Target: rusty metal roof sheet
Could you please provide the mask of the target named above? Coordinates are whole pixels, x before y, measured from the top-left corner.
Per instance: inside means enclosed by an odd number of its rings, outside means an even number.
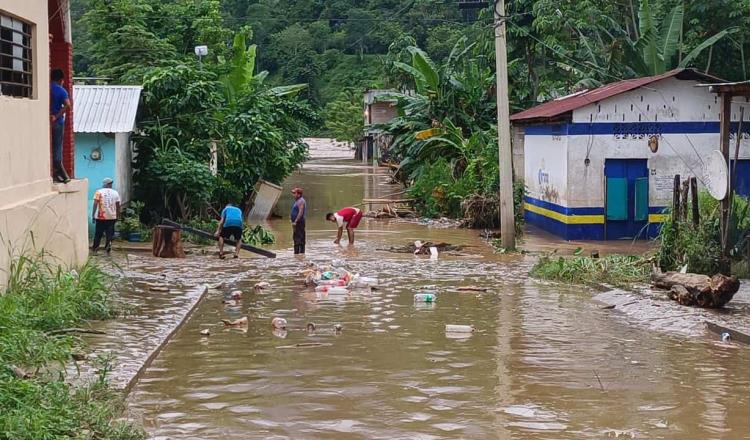
[[[675,77],[682,80],[696,80],[708,82],[720,82],[724,80],[690,69],[676,69],[659,75],[619,81],[591,90],[587,90],[576,93],[541,104],[511,116],[511,121],[526,121],[552,119],[563,115],[574,110],[603,100],[625,92],[633,90],[664,79]]]
[[[74,85],[73,100],[74,133],[119,133],[130,132],[134,130],[137,111],[142,88],[138,86],[96,85]]]

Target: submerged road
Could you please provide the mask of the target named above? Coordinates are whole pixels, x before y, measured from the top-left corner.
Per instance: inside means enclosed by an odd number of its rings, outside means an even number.
[[[546,439],[617,438],[676,439],[696,438],[741,439],[750,431],[750,351],[703,337],[655,331],[631,324],[590,300],[595,293],[584,288],[548,284],[526,278],[533,259],[519,255],[496,256],[474,231],[434,228],[398,221],[366,220],[357,232],[357,243],[352,249],[333,246],[334,229],[322,219],[326,212],[397,191],[384,173],[352,162],[317,160],[289,178],[286,187],[303,186],[309,206],[307,260],[292,256],[290,223],[285,219],[269,223],[279,240],[275,248],[279,258],[271,260],[246,255],[238,262],[197,255],[163,268],[193,280],[227,280],[223,286],[211,290],[192,316],[149,368],[128,397],[128,417],[141,422],[155,439]],[[350,296],[320,295],[302,285],[299,274],[307,261],[324,263],[343,258],[355,272],[380,278],[379,289]],[[386,251],[389,247],[405,245],[417,240],[466,245],[460,255],[441,255],[438,260]],[[471,324],[478,330],[468,338],[455,338],[444,333],[445,324]],[[439,291],[435,305],[414,305],[412,295],[425,288]],[[248,329],[225,329],[218,321],[249,316]],[[288,332],[274,332],[269,322],[278,315],[289,321]],[[228,304],[222,301],[235,288],[246,292],[241,301]],[[470,285],[488,288],[488,292],[459,292],[455,288]],[[272,288],[254,294],[252,288],[259,281],[268,281]],[[286,214],[292,201],[288,193],[279,201]],[[317,324],[314,335],[303,330],[308,322]],[[342,324],[342,334],[334,334],[333,324]],[[203,329],[210,329],[210,337],[200,337]],[[295,347],[297,343],[321,345]]]

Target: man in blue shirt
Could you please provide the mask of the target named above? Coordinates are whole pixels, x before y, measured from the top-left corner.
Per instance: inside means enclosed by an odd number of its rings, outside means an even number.
[[[305,253],[306,234],[305,231],[306,205],[306,201],[303,197],[303,189],[298,187],[291,190],[292,194],[295,199],[291,212],[291,218],[293,230],[294,255]]]
[[[221,219],[215,234],[219,242],[219,258],[224,260],[224,241],[231,239],[236,241],[235,253],[233,258],[238,258],[242,243],[243,223],[243,215],[240,209],[228,203],[221,213]]]
[[[58,182],[66,183],[70,180],[64,167],[62,154],[66,113],[72,106],[68,93],[62,85],[64,78],[64,72],[60,69],[54,69],[51,73],[50,106],[50,120],[52,127],[52,135],[54,180]]]

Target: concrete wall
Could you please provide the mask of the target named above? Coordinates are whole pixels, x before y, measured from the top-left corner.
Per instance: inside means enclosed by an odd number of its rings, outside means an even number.
[[[365,121],[365,125],[386,123],[388,122],[397,116],[397,108],[395,102],[376,102],[367,106],[366,114],[367,120]]]
[[[117,133],[115,139],[115,153],[116,157],[115,162],[115,172],[113,178],[115,181],[114,187],[119,192],[123,204],[127,203],[131,200],[132,188],[132,151],[130,141],[130,133]]]
[[[50,176],[49,77],[49,62],[47,0],[0,0],[0,10],[34,25],[32,38],[34,75],[34,95],[32,99],[0,97],[0,290],[5,284],[11,255],[43,249],[54,255],[54,260],[66,265],[82,264],[87,259],[87,241],[85,213],[86,181],[73,182],[67,185],[53,185]]]
[[[549,135],[534,135],[532,139],[526,139],[526,150],[524,156],[524,182],[526,186],[528,197],[562,206],[568,206],[568,172],[567,168],[568,146],[567,136],[555,134]]]
[[[92,207],[93,209],[93,196],[96,190],[100,188],[102,180],[106,177],[115,178],[116,168],[116,159],[115,138],[101,133],[76,133],[76,175],[88,179],[89,185],[87,196],[87,208],[86,210],[89,228],[89,234],[93,234]],[[97,148],[101,149],[101,160],[91,160],[91,153]]]
[[[512,159],[514,175],[514,181],[523,183],[525,178],[524,153],[524,148],[525,132],[523,126],[513,126],[511,131],[512,141]]]

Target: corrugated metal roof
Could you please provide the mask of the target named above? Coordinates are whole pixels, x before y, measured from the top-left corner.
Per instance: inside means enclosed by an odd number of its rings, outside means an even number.
[[[582,107],[643,86],[665,79],[675,77],[682,80],[697,80],[709,82],[723,82],[721,79],[689,69],[676,69],[660,75],[620,81],[608,84],[598,88],[577,93],[550,101],[512,115],[510,119],[514,121],[520,121],[543,120],[557,117]]]
[[[137,111],[142,88],[138,86],[94,85],[74,85],[73,101],[74,132],[81,133],[117,133],[130,132],[134,130]]]

